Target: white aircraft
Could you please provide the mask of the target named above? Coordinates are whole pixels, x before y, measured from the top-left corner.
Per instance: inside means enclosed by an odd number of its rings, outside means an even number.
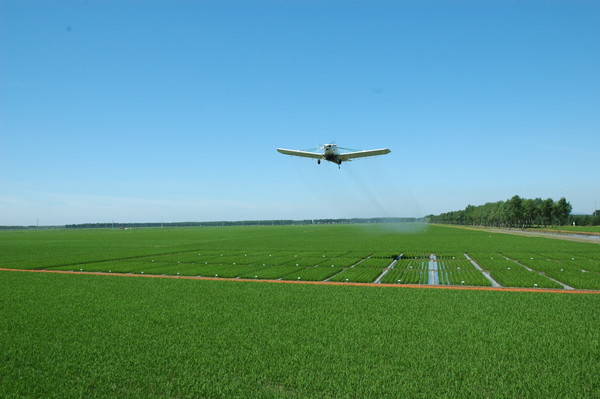
[[[322,160],[333,162],[340,166],[342,162],[347,162],[355,158],[359,158],[372,156],[383,155],[391,152],[388,148],[381,149],[357,151],[352,150],[352,152],[340,153],[339,151],[340,147],[335,144],[326,144],[316,150],[322,150],[322,152],[317,152],[297,150],[293,150],[278,148],[277,151],[283,154],[302,157],[317,159],[317,163],[320,164]]]

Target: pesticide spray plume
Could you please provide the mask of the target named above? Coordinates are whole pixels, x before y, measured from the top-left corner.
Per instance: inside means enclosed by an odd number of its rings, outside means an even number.
[[[328,163],[322,163],[318,166],[304,160],[292,158],[292,163],[296,172],[299,195],[299,204],[303,205],[306,212],[305,218],[358,219],[369,219],[378,220],[377,224],[366,224],[362,227],[365,233],[378,233],[387,234],[391,233],[416,234],[425,230],[427,226],[414,215],[421,215],[421,208],[406,185],[393,184],[398,180],[398,176],[391,176],[389,168],[382,169],[376,162],[359,160],[344,163],[341,169]]]
[[[344,170],[348,175],[369,206],[361,208],[368,210],[371,215],[375,215],[383,221],[375,227],[367,229],[367,231],[384,234],[394,233],[407,234],[417,234],[427,230],[427,225],[419,218],[409,216],[421,213],[420,208],[410,191],[396,184],[391,183],[394,179],[390,176],[387,169],[381,170],[376,163],[364,164],[360,163],[360,169],[349,167]]]

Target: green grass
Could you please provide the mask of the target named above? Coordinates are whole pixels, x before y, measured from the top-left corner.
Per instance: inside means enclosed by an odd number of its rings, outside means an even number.
[[[43,274],[0,271],[0,396],[8,398],[164,398],[228,397],[271,398],[413,397],[599,397],[600,295],[591,294],[564,294],[431,290],[396,288],[255,283],[58,274]],[[490,285],[488,281],[463,257],[467,252],[506,285],[527,286],[548,276],[578,288],[600,288],[600,245],[483,232],[439,226],[404,234],[383,226],[305,226],[106,230],[0,231],[0,268],[102,271],[155,274],[322,281],[372,282],[399,254],[404,254],[381,282],[427,284],[430,253],[436,253],[441,283],[459,285]],[[531,268],[535,273],[500,257],[500,253]],[[487,262],[484,257],[497,257],[503,261]]]
[[[423,270],[415,269],[398,269],[394,268],[387,273],[383,278],[381,282],[388,284],[428,284],[428,279],[429,277],[427,271]]]
[[[599,396],[600,354],[600,300],[598,295],[432,290],[339,286],[325,286],[137,278],[129,277],[0,272],[0,332],[0,391],[5,398],[260,398],[434,397],[517,397],[521,398],[562,397],[590,398]]]
[[[389,258],[367,258],[362,261],[355,266],[361,268],[365,267],[384,268],[389,267],[394,260],[395,259]]]
[[[0,231],[0,267],[35,268],[137,258],[158,255],[177,257],[186,255],[195,258],[198,253],[211,258],[219,256],[232,257],[255,256],[291,258],[297,255],[304,257],[349,258],[348,254],[358,258],[386,256],[390,258],[404,252],[405,257],[422,256],[429,258],[429,253],[446,254],[477,252],[502,252],[509,248],[514,252],[547,251],[551,253],[568,253],[581,250],[600,259],[600,246],[541,238],[525,238],[501,233],[491,233],[441,226],[429,226],[424,230],[413,233],[399,233],[387,228],[375,225],[311,225],[305,226],[255,226],[164,229],[102,230],[51,230],[29,231]]]
[[[353,282],[370,283],[374,282],[377,277],[382,273],[383,269],[381,268],[374,268],[366,267],[368,268],[351,267],[353,268],[348,268],[331,278],[329,281],[336,282]]]
[[[0,267],[10,268],[103,271],[152,274],[189,275],[254,278],[261,269],[260,278],[307,279],[316,281],[320,276],[331,277],[328,272],[310,270],[313,266],[357,269],[370,268],[384,270],[398,255],[403,254],[403,260],[397,264],[396,269],[406,268],[402,263],[411,259],[423,263],[419,268],[426,268],[430,254],[436,253],[442,274],[440,280],[443,284],[464,285],[490,285],[488,281],[464,259],[462,254],[518,254],[514,259],[534,269],[534,273],[514,268],[509,272],[508,268],[481,260],[500,283],[506,286],[529,287],[562,287],[545,277],[551,277],[576,288],[593,289],[600,287],[600,245],[509,235],[441,226],[427,226],[409,233],[377,225],[315,225],[311,226],[249,226],[229,227],[114,230],[70,230],[0,231]],[[424,273],[408,271],[388,273],[382,282],[407,282],[428,283]],[[352,270],[334,279],[367,282],[376,272],[361,272]],[[529,264],[531,256],[536,260],[543,256],[546,263]],[[579,274],[572,268],[573,258],[579,263]],[[559,275],[555,266],[559,263],[563,264],[563,273]]]
[[[562,288],[561,285],[547,278],[544,274],[528,270],[520,264],[515,262],[516,259],[509,260],[497,253],[472,253],[472,257],[483,269],[488,271],[493,279],[503,286],[509,287],[554,288]]]
[[[440,280],[447,281],[448,285],[479,286],[491,286],[491,282],[482,275],[463,255],[456,254],[446,256],[438,257],[438,264]]]
[[[421,257],[415,256],[418,258],[413,257],[406,259],[401,259],[396,262],[393,269],[389,270],[387,274],[383,278],[381,282],[384,283],[411,284],[428,284],[429,276],[428,270],[429,264],[429,256],[425,257]]]
[[[507,253],[508,257],[517,261],[521,264],[570,286],[579,289],[600,289],[600,260],[596,259],[592,259],[584,252],[565,254],[566,253],[543,254],[533,253]]]
[[[290,280],[313,281],[323,281],[342,271],[343,269],[342,267],[320,266],[312,266],[292,272],[286,275],[282,276],[282,280]]]

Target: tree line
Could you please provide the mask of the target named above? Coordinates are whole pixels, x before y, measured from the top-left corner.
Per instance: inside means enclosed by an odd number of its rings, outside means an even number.
[[[572,224],[573,221],[578,225],[595,225],[600,224],[600,215],[598,211],[591,215],[571,215],[572,206],[564,197],[556,201],[550,198],[544,200],[540,198],[528,199],[515,195],[511,199],[477,206],[469,205],[463,210],[453,211],[436,215],[430,215],[426,218],[432,223],[491,226],[498,227],[514,227],[523,228],[536,226],[561,225]]]
[[[423,222],[423,218],[412,218],[391,217],[387,218],[368,218],[320,219],[288,220],[251,220],[229,221],[180,222],[170,222],[160,223],[156,222],[146,223],[93,223],[71,224],[63,226],[68,229],[95,228],[118,228],[122,229],[127,228],[167,227],[200,227],[223,226],[247,226],[270,225],[298,225],[321,224],[359,224],[382,223],[406,223]]]
[[[45,229],[90,229],[97,228],[108,229],[112,228],[117,229],[144,228],[179,227],[207,227],[216,226],[220,227],[229,226],[248,226],[271,225],[300,225],[323,224],[363,224],[398,223],[421,223],[425,222],[424,218],[406,217],[381,217],[377,218],[343,218],[291,220],[251,220],[229,221],[176,222],[155,222],[125,223],[115,222],[93,223],[70,224],[64,225],[40,226],[33,225],[27,226],[0,226],[0,230],[22,230]]]

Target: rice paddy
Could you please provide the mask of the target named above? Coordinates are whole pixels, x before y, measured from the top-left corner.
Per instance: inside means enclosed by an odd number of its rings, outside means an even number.
[[[477,286],[490,286],[493,280],[498,286],[564,289],[600,289],[600,254],[596,245],[507,236],[487,233],[432,226],[415,234],[403,234],[391,232],[380,226],[298,226],[264,227],[240,228],[162,229],[76,231],[4,232],[5,256],[0,257],[0,267],[76,271],[215,277],[248,279],[317,281],[407,284]]]
[[[408,284],[487,287],[492,283],[467,259],[466,255],[503,287],[551,288],[560,291],[597,289],[600,272],[600,245],[505,235],[428,225],[410,235],[382,226],[269,226],[268,227],[0,232],[0,268],[77,271],[155,275],[229,278],[233,281],[174,279],[0,271],[1,332],[0,391],[4,397],[55,398],[96,397],[252,397],[257,398],[362,397],[595,397],[599,395],[600,321],[600,295],[560,295],[544,292],[396,289]],[[336,285],[238,283],[246,279],[340,283]],[[353,286],[350,282],[377,282],[382,286]]]

